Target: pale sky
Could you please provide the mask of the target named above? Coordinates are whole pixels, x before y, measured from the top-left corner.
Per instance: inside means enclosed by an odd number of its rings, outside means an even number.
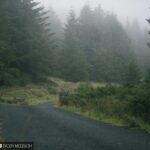
[[[121,20],[121,22],[126,22],[128,18],[129,22],[131,20],[137,19],[141,25],[142,27],[147,26],[148,26],[147,22],[145,20],[146,18],[150,18],[150,9],[147,8],[150,7],[150,0],[38,0],[36,1],[41,1],[46,7],[50,6],[55,10],[58,15],[62,17],[66,17],[70,8],[72,8],[76,11],[79,12],[79,11],[83,5],[87,2],[93,7],[100,4],[105,11],[109,11],[112,12],[112,11],[117,15],[119,20]]]

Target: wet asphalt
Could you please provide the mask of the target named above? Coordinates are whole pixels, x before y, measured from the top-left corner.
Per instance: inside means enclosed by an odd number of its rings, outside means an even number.
[[[144,132],[144,131],[136,129],[131,129],[123,127],[117,127],[106,124],[89,119],[66,111],[54,108],[51,104],[45,104],[34,106],[26,106],[4,105],[0,104],[0,123],[2,124],[3,134],[5,141],[14,142],[34,142],[34,149],[37,150],[150,150],[150,134]]]

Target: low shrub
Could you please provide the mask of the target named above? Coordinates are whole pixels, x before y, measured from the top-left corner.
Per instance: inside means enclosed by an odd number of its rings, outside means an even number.
[[[93,111],[97,114],[98,114],[102,113],[109,116],[113,116],[112,115],[117,117],[124,118],[127,116],[132,116],[136,118],[140,118],[145,121],[148,122],[150,121],[149,115],[150,117],[150,85],[145,83],[139,83],[135,85],[130,85],[116,86],[108,85],[104,87],[99,87],[95,88],[88,86],[81,86],[78,88],[72,93],[66,92],[68,93],[61,93],[60,96],[59,100],[61,105],[65,105],[79,107],[86,111]],[[135,124],[130,119],[131,124]]]

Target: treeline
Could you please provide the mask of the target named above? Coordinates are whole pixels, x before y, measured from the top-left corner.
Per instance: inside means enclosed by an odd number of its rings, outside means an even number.
[[[11,85],[32,82],[45,81],[50,76],[62,78],[71,81],[87,81],[110,82],[136,82],[141,79],[137,61],[133,49],[136,49],[129,38],[129,35],[118,20],[115,14],[106,12],[99,6],[92,10],[88,4],[83,7],[78,17],[77,18],[73,10],[70,11],[67,22],[64,28],[61,24],[61,22],[53,10],[47,11],[38,3],[33,0],[16,0],[15,2],[11,0],[1,0],[0,3],[0,74],[0,85]]]
[[[85,5],[82,9],[80,13],[79,17],[76,17],[72,9],[69,15],[68,21],[65,27],[63,44],[63,48],[60,55],[60,60],[61,64],[60,70],[61,72],[60,77],[70,81],[89,80],[103,82],[121,82],[127,81],[131,79],[135,81],[139,79],[138,69],[136,65],[136,60],[131,50],[131,43],[128,37],[126,32],[123,28],[120,22],[118,21],[116,16],[112,13],[107,13],[102,10],[100,6],[99,6],[92,10],[89,5]],[[131,76],[134,74],[134,77]]]
[[[149,38],[147,29],[141,29],[140,26],[136,20],[131,23],[127,22],[125,27],[119,22],[115,14],[104,11],[101,6],[97,6],[95,9],[91,9],[89,5],[86,4],[81,10],[79,15],[80,16],[76,17],[75,12],[71,10],[65,27],[64,34],[63,45],[60,51],[57,56],[60,56],[58,61],[59,61],[58,77],[64,78],[64,79],[72,81],[86,80],[104,82],[130,82],[134,83],[141,80],[144,80],[148,75],[150,63],[149,59],[150,55],[150,51],[147,45]]]

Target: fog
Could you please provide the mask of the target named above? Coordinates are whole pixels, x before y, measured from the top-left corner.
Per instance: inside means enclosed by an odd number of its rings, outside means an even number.
[[[150,1],[148,0],[87,0],[89,1],[85,0],[38,0],[36,1],[41,1],[44,6],[48,8],[48,7],[52,7],[60,17],[65,19],[67,15],[70,8],[72,8],[76,11],[77,15],[82,6],[86,3],[88,3],[93,7],[100,4],[105,11],[113,12],[117,15],[119,20],[123,23],[125,23],[127,20],[130,21],[137,19],[142,27],[143,27],[147,26],[147,22],[144,20],[150,16],[150,10],[147,8],[150,7]]]

